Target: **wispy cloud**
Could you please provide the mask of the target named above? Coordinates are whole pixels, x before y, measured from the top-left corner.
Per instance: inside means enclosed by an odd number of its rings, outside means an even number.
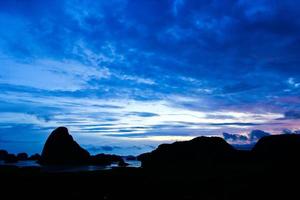
[[[22,86],[26,86],[35,88],[39,89],[50,90],[74,91],[82,89],[87,89],[91,86],[87,83],[92,79],[98,79],[109,78],[109,73],[108,69],[104,68],[95,68],[88,66],[83,65],[77,62],[71,61],[65,61],[61,62],[49,60],[38,60],[33,62],[25,63],[11,61],[6,59],[1,61],[2,67],[0,81],[0,83]]]

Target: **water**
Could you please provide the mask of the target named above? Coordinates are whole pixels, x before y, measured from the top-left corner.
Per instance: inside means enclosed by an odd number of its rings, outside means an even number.
[[[0,166],[14,166],[22,168],[25,167],[40,167],[40,165],[34,161],[29,160],[23,161],[19,161],[16,163],[6,163],[2,160],[0,160]]]
[[[41,168],[41,171],[48,172],[71,172],[90,171],[95,171],[108,170],[118,166],[116,162],[110,165],[88,165],[74,166],[62,165],[46,166],[42,166],[35,162],[37,161],[19,161],[16,163],[5,163],[4,161],[0,160],[0,166],[15,166],[20,168],[33,167]],[[140,161],[134,160],[128,160],[124,159],[125,162],[129,164],[128,167],[140,167],[141,165]]]

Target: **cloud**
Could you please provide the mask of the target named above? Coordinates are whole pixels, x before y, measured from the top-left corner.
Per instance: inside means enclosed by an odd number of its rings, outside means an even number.
[[[184,0],[174,0],[173,5],[173,13],[176,17],[177,16],[179,8],[184,5]]]
[[[254,143],[263,137],[268,136],[271,134],[261,130],[252,130],[251,132],[246,135],[234,134],[232,134],[224,132],[223,134],[223,138],[228,141],[233,143],[240,144],[249,144]]]
[[[59,124],[53,123],[51,124],[48,119],[46,119],[42,117],[37,116],[33,114],[16,112],[0,112],[0,124],[4,125],[13,124],[22,124],[35,125],[44,127],[45,126],[55,126]]]
[[[257,126],[260,124],[254,123],[249,123],[237,122],[233,122],[231,123],[212,123],[209,125],[218,126]]]
[[[131,113],[127,113],[126,116],[130,116],[130,115],[142,117],[152,117],[159,116],[159,114],[148,112],[129,112]]]
[[[223,136],[225,140],[234,141],[247,141],[248,139],[248,137],[247,136],[234,134],[226,133],[224,131]]]
[[[284,119],[300,119],[300,111],[296,110],[290,110],[292,111],[288,111],[284,113]]]
[[[295,79],[291,77],[289,79],[288,77],[287,83],[291,86],[295,88],[296,88],[300,87],[300,83],[295,81]]]
[[[257,86],[253,85],[248,84],[250,83],[238,83],[236,84],[228,85],[223,87],[223,91],[225,94],[232,93],[244,92],[250,90],[257,88]]]
[[[129,81],[133,81],[139,84],[153,85],[156,84],[153,80],[145,78],[137,77],[139,76],[123,75],[114,75],[118,78],[122,80]]]
[[[93,79],[103,79],[109,78],[109,74],[108,69],[104,68],[95,68],[83,65],[77,62],[71,61],[58,62],[51,60],[40,60],[30,63],[15,62],[8,60],[2,60],[2,67],[1,74],[0,83],[21,86],[25,86],[39,89],[50,90],[73,91],[89,88],[88,82]]]
[[[252,130],[249,135],[249,139],[252,141],[256,141],[263,137],[271,135],[270,134],[270,133],[260,130]]]
[[[282,134],[300,134],[300,130],[292,130],[285,128],[287,129],[283,129]]]
[[[93,152],[97,151],[101,152],[99,151],[105,151],[105,152],[109,151],[113,151],[115,149],[119,149],[123,147],[117,146],[111,146],[105,145],[107,146],[89,146],[87,147],[88,151],[93,151]]]
[[[206,114],[207,118],[216,119],[235,119],[235,117],[231,115],[221,114],[207,114],[207,116]]]

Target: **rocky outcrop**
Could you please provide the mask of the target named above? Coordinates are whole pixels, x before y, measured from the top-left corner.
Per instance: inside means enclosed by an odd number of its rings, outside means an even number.
[[[141,154],[138,158],[142,163],[142,167],[161,167],[165,166],[172,167],[195,166],[200,166],[209,165],[217,163],[228,162],[232,160],[235,156],[237,151],[223,139],[218,137],[198,137],[192,140],[181,142],[176,142],[172,144],[164,144],[160,145],[157,149],[149,153]]]
[[[117,163],[124,162],[121,156],[105,154],[96,154],[98,155],[91,156],[90,159],[90,164],[97,165],[108,165],[114,163],[119,164]]]
[[[72,136],[69,133],[67,128],[63,127],[59,127],[52,132],[48,138],[44,146],[42,153],[41,158],[39,162],[44,165],[77,165],[86,164],[89,162],[90,154],[84,149],[76,142],[74,141]]]
[[[0,160],[2,160],[6,163],[14,163],[18,162],[18,159],[16,155],[8,153],[6,150],[0,150]]]
[[[8,152],[6,150],[0,150],[0,160],[5,160],[6,156],[7,158]]]
[[[137,157],[142,163],[142,167],[157,168],[169,167],[176,168],[183,168],[187,166],[187,168],[209,166],[216,164],[226,164],[248,163],[265,162],[270,163],[274,162],[279,163],[286,163],[290,162],[300,164],[299,154],[300,156],[300,135],[292,134],[285,134],[283,135],[272,135],[263,137],[259,140],[251,151],[241,150],[237,150],[227,143],[222,138],[214,137],[199,137],[189,141],[180,142],[176,142],[172,144],[163,144],[153,151],[149,153],[143,154]]]
[[[285,134],[281,135],[273,135],[264,137],[259,140],[252,150],[253,154],[253,155],[257,160],[266,162],[270,161],[275,162],[298,162],[299,164],[300,158],[299,160],[300,150],[300,135],[296,134]]]
[[[28,159],[28,160],[32,160],[39,161],[41,159],[41,155],[40,155],[36,153],[36,154],[31,155]]]
[[[18,154],[17,155],[17,159],[20,161],[28,160],[28,154],[26,153],[20,153]]]
[[[69,133],[67,128],[63,127],[59,127],[52,132],[48,138],[44,146],[41,156],[37,155],[29,159],[34,159],[39,160],[39,163],[43,165],[109,165],[113,163],[118,164],[121,166],[125,166],[126,164],[121,156],[105,154],[101,154],[90,156],[90,154],[77,143]]]

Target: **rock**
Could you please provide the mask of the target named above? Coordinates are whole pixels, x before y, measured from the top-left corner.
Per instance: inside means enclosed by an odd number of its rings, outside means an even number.
[[[28,154],[26,153],[19,153],[18,155],[17,153],[17,158],[18,160],[22,160],[23,161],[28,159]]]
[[[10,154],[5,150],[0,150],[0,160],[4,160],[5,163],[14,163],[18,162],[17,156],[13,155],[15,154]]]
[[[0,160],[5,160],[6,156],[7,158],[8,152],[6,150],[0,150]]]
[[[90,161],[91,164],[96,165],[109,165],[113,163],[117,163],[124,162],[121,156],[106,154],[96,154],[98,155],[91,156]]]
[[[261,161],[283,162],[299,162],[300,148],[300,135],[292,134],[285,134],[281,135],[273,135],[264,137],[259,140],[252,150],[253,153],[255,157],[256,158]]]
[[[118,166],[121,167],[127,167],[129,164],[125,162],[122,160],[123,161],[119,161]]]
[[[5,159],[5,161],[4,159],[5,163],[14,163],[18,162],[17,156],[13,154],[8,154]]]
[[[31,155],[28,159],[29,160],[34,160],[38,161],[42,158],[41,157],[40,155],[36,153],[36,154]]]
[[[218,137],[198,137],[188,141],[176,142],[172,144],[163,144],[153,151],[149,153],[143,154],[137,157],[142,163],[142,167],[153,167],[157,168],[164,167],[183,167],[188,166],[192,167],[203,166],[207,166],[218,163],[232,161],[236,156],[236,150],[223,139]]]
[[[79,144],[73,140],[73,138],[69,133],[67,128],[63,127],[59,127],[52,132],[48,138],[44,146],[42,153],[41,158],[39,162],[43,165],[56,165],[54,164],[63,165],[70,165],[68,164],[76,165],[87,164],[89,160],[90,156],[90,155],[86,150],[79,146]]]

